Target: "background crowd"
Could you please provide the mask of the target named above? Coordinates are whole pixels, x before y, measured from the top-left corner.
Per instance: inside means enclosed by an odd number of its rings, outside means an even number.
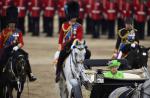
[[[124,20],[128,17],[132,17],[133,19],[134,28],[138,30],[139,39],[144,39],[146,35],[147,36],[150,36],[150,0],[77,0],[80,6],[80,10],[78,22],[82,24],[85,23],[85,34],[91,34],[93,39],[94,38],[100,38],[101,35],[107,34],[108,35],[108,39],[114,39],[115,37],[115,33],[120,29],[124,27]],[[22,31],[24,35],[28,32],[32,32],[32,36],[39,36],[40,34],[39,28],[40,21],[40,17],[42,17],[43,21],[43,32],[47,34],[45,36],[52,37],[54,33],[54,16],[57,15],[58,17],[58,29],[62,28],[60,27],[63,22],[67,21],[65,17],[64,6],[69,0],[0,0],[0,31],[1,33],[2,29],[6,27],[6,10],[9,6],[14,5],[18,7],[18,11],[19,13],[18,18],[18,22],[17,27],[22,30]],[[26,19],[25,18],[27,15],[28,25],[28,31],[25,30],[25,23]],[[59,29],[58,32],[59,34]]]

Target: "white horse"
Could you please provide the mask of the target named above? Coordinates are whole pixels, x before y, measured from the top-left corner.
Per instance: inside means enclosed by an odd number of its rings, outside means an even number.
[[[74,44],[71,47],[71,52],[69,56],[68,56],[64,62],[63,71],[62,75],[61,73],[61,78],[59,82],[60,94],[61,98],[83,98],[82,96],[81,85],[82,83],[80,82],[84,82],[87,81],[86,76],[84,72],[84,67],[83,62],[85,58],[86,49],[85,48],[86,44],[85,46],[85,41],[80,42],[75,40]]]
[[[139,85],[138,86],[137,88],[125,87],[120,87],[114,90],[109,96],[109,98],[150,98],[150,79],[148,80],[143,83]]]

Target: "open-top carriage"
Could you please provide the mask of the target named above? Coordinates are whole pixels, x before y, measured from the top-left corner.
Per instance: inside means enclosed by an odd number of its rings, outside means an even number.
[[[91,92],[90,98],[108,98],[109,94],[114,90],[119,87],[126,86],[130,86],[134,88],[138,86],[139,84],[143,83],[147,80],[148,80],[150,76],[148,71],[147,68],[143,67],[139,69],[127,70],[122,70],[124,74],[124,79],[117,79],[107,78],[103,76],[103,72],[107,71],[107,63],[112,59],[95,59],[91,60],[85,60],[84,65],[89,68],[89,70],[85,70],[85,72],[90,82],[90,87],[92,87]],[[121,62],[121,66],[126,66],[128,64],[127,60],[123,59],[118,60]]]

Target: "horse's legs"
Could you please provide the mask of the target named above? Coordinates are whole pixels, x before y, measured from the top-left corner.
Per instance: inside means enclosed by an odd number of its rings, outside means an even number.
[[[21,89],[20,93],[17,89],[17,98],[20,98],[21,96],[21,94],[24,88],[24,82],[21,82]]]
[[[6,94],[6,98],[13,98],[13,93],[12,95],[13,91],[13,87],[9,86],[8,86]]]
[[[65,81],[64,77],[61,75],[59,83],[60,94],[61,98],[68,98],[68,92]]]

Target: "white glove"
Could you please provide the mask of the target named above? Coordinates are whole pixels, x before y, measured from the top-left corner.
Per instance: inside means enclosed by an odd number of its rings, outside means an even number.
[[[14,46],[13,49],[15,51],[16,51],[20,48],[18,46]]]
[[[131,46],[133,48],[135,48],[136,44],[134,43],[132,43]]]
[[[60,52],[61,51],[56,51],[55,55],[54,56],[55,61],[57,59],[58,59]]]

